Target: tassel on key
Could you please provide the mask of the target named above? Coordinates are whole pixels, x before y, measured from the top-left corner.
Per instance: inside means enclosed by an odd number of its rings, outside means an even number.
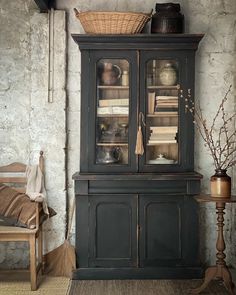
[[[143,138],[141,126],[139,126],[138,129],[136,143],[135,154],[139,155],[143,155],[144,151],[143,142]]]
[[[139,125],[137,135],[136,143],[135,154],[139,155],[143,155],[144,154],[143,137],[141,125],[142,122],[145,127],[144,118],[144,117],[142,113],[140,111],[139,118]]]

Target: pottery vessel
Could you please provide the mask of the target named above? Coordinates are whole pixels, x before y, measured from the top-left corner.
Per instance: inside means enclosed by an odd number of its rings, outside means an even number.
[[[176,71],[172,64],[170,63],[166,63],[164,67],[161,69],[160,74],[160,81],[162,85],[167,86],[171,86],[176,85],[177,80],[177,76]]]
[[[117,84],[117,83],[121,76],[121,70],[119,66],[108,62],[107,61],[104,65],[102,75],[102,83],[105,85],[113,85]]]
[[[224,169],[217,169],[216,168],[215,173],[213,176],[212,175],[210,180],[211,184],[211,196],[215,197],[228,198],[231,196],[231,177],[227,175],[226,170]]]
[[[156,3],[156,12],[152,17],[151,29],[151,33],[166,33],[164,34],[173,33],[183,33],[184,31],[184,15],[180,13],[180,5],[177,3]]]

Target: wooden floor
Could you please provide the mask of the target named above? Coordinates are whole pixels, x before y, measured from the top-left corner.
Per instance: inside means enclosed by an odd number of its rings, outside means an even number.
[[[201,284],[202,280],[109,280],[111,281],[92,280],[84,281],[72,281],[71,284],[69,295],[131,295],[185,295],[190,294],[189,289],[197,287]],[[228,294],[221,282],[215,281],[210,283],[210,284],[201,294],[223,295]]]

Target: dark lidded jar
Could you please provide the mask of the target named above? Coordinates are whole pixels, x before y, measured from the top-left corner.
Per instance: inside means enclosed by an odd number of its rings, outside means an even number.
[[[180,13],[180,4],[176,3],[156,3],[156,13],[152,16],[151,29],[151,33],[184,33],[184,15]]]
[[[231,177],[227,175],[226,170],[224,169],[217,169],[216,168],[215,173],[213,176],[212,175],[210,180],[211,182],[211,196],[214,197],[228,198],[231,197]]]

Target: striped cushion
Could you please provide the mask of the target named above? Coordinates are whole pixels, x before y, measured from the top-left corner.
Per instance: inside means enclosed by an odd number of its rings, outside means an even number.
[[[36,227],[36,211],[37,203],[31,201],[27,195],[19,192],[8,186],[0,184],[0,219],[4,220],[9,224],[16,226],[20,226],[25,227],[32,229]]]

